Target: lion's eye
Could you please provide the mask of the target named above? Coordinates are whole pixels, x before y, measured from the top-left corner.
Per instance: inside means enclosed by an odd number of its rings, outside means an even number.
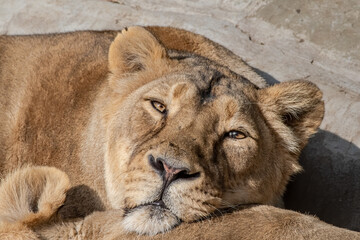
[[[245,133],[238,131],[231,131],[227,133],[227,135],[229,138],[238,139],[243,139],[247,137]]]
[[[152,107],[161,113],[163,114],[166,113],[166,106],[163,104],[157,101],[151,101],[151,105],[154,106]]]

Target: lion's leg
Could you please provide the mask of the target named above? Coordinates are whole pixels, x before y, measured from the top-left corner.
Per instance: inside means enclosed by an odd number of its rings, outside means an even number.
[[[65,202],[66,192],[70,186],[69,178],[64,172],[52,167],[26,167],[9,174],[0,184],[0,235],[1,239],[16,237],[16,239],[36,239],[36,234],[30,230],[31,228],[49,221],[53,217],[57,210]]]
[[[89,240],[94,239],[132,239],[145,240],[150,239],[154,240],[169,239],[175,240],[192,239],[234,239],[251,240],[270,239],[275,240],[292,239],[347,240],[360,239],[360,233],[336,227],[321,221],[315,217],[291,211],[263,205],[264,206],[256,206],[221,216],[194,223],[184,223],[170,231],[160,234],[154,236],[140,235],[128,232],[122,227],[122,221],[123,213],[119,210],[111,210],[103,212],[96,212],[82,220],[77,222],[70,222],[62,224],[57,224],[40,229],[36,232],[44,239],[84,239]]]
[[[109,239],[134,239],[140,236],[135,233],[129,233],[122,227],[123,211],[121,210],[108,210],[110,211],[99,212],[95,212],[81,220],[64,222],[60,224],[57,223],[53,224],[43,225],[39,228],[35,228],[36,233],[43,239],[69,239],[86,240]]]

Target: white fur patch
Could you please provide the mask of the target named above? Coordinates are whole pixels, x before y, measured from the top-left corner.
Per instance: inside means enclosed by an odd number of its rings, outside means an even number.
[[[168,210],[160,207],[151,205],[143,206],[134,209],[129,212],[125,217],[122,223],[124,229],[130,232],[135,232],[142,235],[148,235],[152,236],[156,234],[165,232],[171,229],[180,223],[180,220],[172,213]]]

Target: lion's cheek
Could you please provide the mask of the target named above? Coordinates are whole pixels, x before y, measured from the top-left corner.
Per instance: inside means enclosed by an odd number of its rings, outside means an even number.
[[[107,196],[112,207],[116,209],[122,208],[124,203],[124,195],[125,189],[124,185],[125,185],[123,176],[125,172],[127,163],[130,156],[129,157],[128,145],[130,144],[126,144],[126,141],[121,141],[123,142],[122,146],[118,146],[118,144],[112,144],[108,143],[104,158],[105,180]]]
[[[123,207],[124,197],[124,193],[125,189],[121,187],[122,183],[121,178],[119,175],[122,175],[118,172],[114,171],[110,164],[105,164],[105,180],[107,196],[112,208],[119,209]]]
[[[191,222],[206,217],[217,209],[221,206],[221,202],[220,193],[213,189],[213,192],[208,192],[205,190],[200,190],[200,187],[195,187],[198,185],[186,184],[179,184],[169,188],[163,199],[168,208],[177,216],[183,221],[187,222]]]
[[[124,139],[119,139],[113,144],[109,144],[104,159],[106,189],[108,198],[112,208],[118,209],[123,208],[132,208],[149,202],[154,201],[158,198],[161,191],[162,181],[161,177],[154,171],[150,167],[141,155],[131,159],[131,154],[133,151],[131,141]]]

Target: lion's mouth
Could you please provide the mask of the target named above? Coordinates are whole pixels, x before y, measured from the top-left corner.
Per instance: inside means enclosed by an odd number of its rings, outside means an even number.
[[[182,222],[181,218],[171,211],[169,207],[165,204],[163,200],[154,201],[138,205],[132,208],[125,209],[124,219],[123,226],[126,230],[140,234],[145,234],[151,236],[160,233],[168,231],[178,225]],[[227,208],[219,209],[219,211],[209,215],[208,217],[226,214],[235,211],[250,207],[259,204],[253,203],[248,203],[244,204],[241,204]],[[207,219],[205,218],[203,217],[202,220]]]
[[[157,200],[159,201],[155,201],[147,204],[145,205],[150,205],[155,206],[161,208],[168,209],[169,211],[169,209],[162,200]]]
[[[171,211],[170,210],[165,204],[162,200],[158,200],[156,201],[150,202],[138,205],[134,207],[130,208],[125,208],[124,211],[124,216],[126,216],[131,212],[137,209],[148,206],[153,206],[153,207],[162,209]]]

